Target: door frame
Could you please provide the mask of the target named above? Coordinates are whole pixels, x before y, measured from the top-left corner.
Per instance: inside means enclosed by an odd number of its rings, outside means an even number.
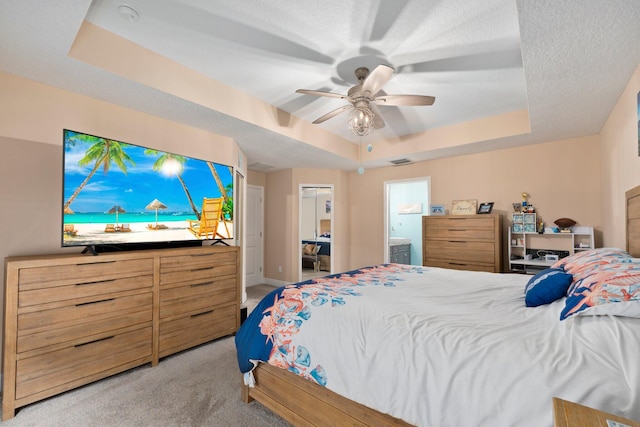
[[[405,179],[384,181],[384,237],[383,242],[384,260],[385,264],[390,262],[389,246],[390,220],[389,216],[391,207],[390,204],[390,194],[392,185],[415,182],[426,182],[427,186],[426,205],[423,209],[422,216],[429,215],[429,207],[431,203],[431,180],[430,176],[422,176],[424,177],[409,178]]]

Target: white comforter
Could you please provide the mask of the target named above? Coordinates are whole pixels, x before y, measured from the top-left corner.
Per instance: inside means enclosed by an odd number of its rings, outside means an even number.
[[[640,420],[640,319],[604,316],[578,316],[565,321],[558,320],[564,301],[536,308],[525,308],[523,290],[530,276],[459,271],[443,269],[415,267],[413,272],[401,274],[402,281],[393,282],[394,286],[368,284],[354,289],[363,296],[343,296],[344,304],[310,306],[310,316],[292,337],[292,348],[303,347],[308,351],[312,366],[321,365],[327,378],[326,387],[346,397],[419,426],[444,427],[450,426],[537,427],[553,425],[552,397],[558,397]]]

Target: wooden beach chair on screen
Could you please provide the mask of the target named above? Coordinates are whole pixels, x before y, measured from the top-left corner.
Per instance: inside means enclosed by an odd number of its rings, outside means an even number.
[[[74,226],[73,224],[64,224],[64,234],[65,234],[69,236],[75,236],[77,235],[77,231]]]
[[[105,228],[105,232],[115,232],[117,231],[114,224],[107,224]]]
[[[196,237],[205,239],[208,238],[225,237],[218,233],[217,229],[222,216],[223,198],[204,198],[202,208],[200,220],[188,220],[189,225],[189,229]]]

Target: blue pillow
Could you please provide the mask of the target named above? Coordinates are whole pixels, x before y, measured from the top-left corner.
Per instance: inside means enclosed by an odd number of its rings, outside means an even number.
[[[551,303],[559,299],[565,295],[568,288],[572,281],[572,275],[567,273],[561,268],[548,268],[538,273],[530,279],[525,288],[525,303],[528,308]]]

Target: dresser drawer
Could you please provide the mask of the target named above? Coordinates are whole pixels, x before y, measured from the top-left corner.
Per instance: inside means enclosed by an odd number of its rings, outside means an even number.
[[[90,280],[85,282],[79,282],[74,284],[51,287],[33,288],[29,290],[20,290],[18,297],[18,303],[19,307],[23,308],[31,306],[38,306],[38,309],[44,309],[75,304],[103,299],[102,296],[116,292],[125,291],[150,289],[153,285],[153,273],[151,269],[147,274],[134,277],[107,278],[101,277],[94,277]]]
[[[236,265],[236,252],[211,252],[162,257],[160,263],[160,272],[161,274],[179,271],[186,271],[226,265]]]
[[[130,278],[136,278],[153,275],[153,258],[140,258],[136,259],[114,261],[110,260],[87,262],[80,262],[81,258],[74,264],[47,265],[42,267],[26,268],[20,270],[18,281],[18,291],[23,291],[48,288],[56,288],[68,285],[90,285],[94,283],[110,283],[119,279]]]
[[[160,319],[161,323],[175,317],[181,317],[185,315],[197,315],[210,310],[215,309],[222,305],[237,303],[237,294],[235,288],[229,288],[219,291],[215,290],[205,293],[194,295],[188,297],[175,299],[163,300],[163,293],[161,293],[160,314]]]
[[[224,265],[186,269],[179,271],[161,273],[160,278],[160,285],[162,288],[176,286],[183,286],[186,284],[197,284],[206,282],[222,276],[235,276],[237,272],[236,264],[231,265]]]
[[[474,218],[465,217],[455,218],[448,217],[444,218],[430,217],[426,217],[423,223],[424,229],[424,237],[428,239],[451,239],[474,240],[493,240],[495,237],[495,221],[493,217],[480,217],[474,216]]]
[[[226,276],[222,278],[209,279],[205,281],[201,281],[183,286],[164,287],[160,292],[160,299],[162,306],[172,300],[182,299],[203,298],[210,298],[211,301],[221,301],[228,302],[228,298],[235,299],[237,287],[237,281],[235,276]],[[228,295],[230,293],[233,295]]]
[[[150,359],[152,351],[152,328],[149,326],[117,334],[105,334],[96,336],[91,340],[80,340],[71,342],[62,348],[30,357],[18,357],[16,368],[16,399],[20,399],[35,393],[46,393],[49,389],[54,393],[56,388],[64,389],[66,384],[76,381],[80,381],[84,378],[125,365],[140,359]]]
[[[99,334],[132,326],[152,322],[152,292],[147,292],[130,295],[126,294],[112,294],[103,299],[97,299],[91,302],[83,302],[53,309],[23,313],[18,314],[18,328],[17,351],[19,353],[66,342],[79,340],[89,335]]]
[[[495,268],[493,265],[481,264],[467,263],[463,262],[445,261],[431,261],[424,265],[427,266],[443,268],[459,270],[480,271],[491,272],[495,272]]]
[[[238,305],[234,304],[223,307],[208,310],[201,313],[175,318],[169,321],[161,322],[159,338],[159,356],[162,357],[229,334],[236,332],[237,316]]]
[[[424,261],[429,263],[432,261],[440,261],[444,260],[449,261],[467,263],[484,263],[493,265],[496,263],[495,254],[495,242],[460,241],[452,240],[425,240],[423,243],[423,251]]]

